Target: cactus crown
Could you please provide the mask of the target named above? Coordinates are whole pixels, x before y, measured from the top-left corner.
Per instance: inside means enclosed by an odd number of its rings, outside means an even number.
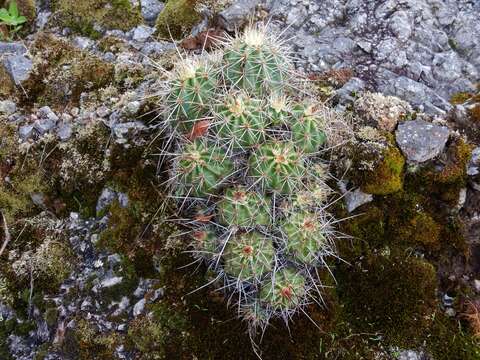
[[[186,226],[192,227],[194,253],[225,279],[226,289],[238,295],[238,307],[243,317],[249,320],[252,328],[265,326],[272,317],[282,317],[287,321],[290,315],[308,303],[314,283],[320,281],[311,276],[313,267],[326,264],[323,257],[334,252],[324,206],[329,192],[325,182],[325,167],[317,153],[328,142],[324,122],[313,106],[305,105],[303,95],[290,86],[299,82],[292,75],[288,51],[264,26],[254,26],[247,29],[242,35],[224,40],[223,47],[213,56],[202,55],[200,60],[186,63],[168,83],[165,118],[174,140],[169,142],[176,150],[171,178],[172,191],[181,204],[188,204],[187,208],[202,208],[211,214],[209,227],[190,225],[198,222],[189,220]],[[182,216],[188,219],[188,210]],[[181,127],[185,122],[191,125]]]

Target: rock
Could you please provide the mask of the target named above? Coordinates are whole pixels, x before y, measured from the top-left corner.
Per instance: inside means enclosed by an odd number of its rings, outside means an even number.
[[[34,122],[34,129],[41,135],[43,135],[51,130],[56,126],[56,122],[52,120],[47,118],[42,118],[44,119],[39,119]]]
[[[22,125],[24,126],[20,126],[18,131],[19,133],[19,135],[22,140],[26,140],[30,138],[32,136],[34,127],[32,126],[34,125]]]
[[[238,0],[233,4],[219,13],[219,17],[218,18],[220,26],[229,31],[233,31],[241,27],[248,19],[249,14],[253,12],[255,8],[260,2],[260,0]]]
[[[353,95],[363,90],[366,86],[365,82],[362,80],[356,77],[352,77],[343,87],[337,90],[337,92],[336,92],[340,99],[338,100],[342,103],[351,102],[355,99]]]
[[[155,32],[155,28],[144,25],[139,25],[139,26],[133,29],[131,33],[132,35],[132,40],[140,42],[144,42],[145,41]]]
[[[0,42],[0,56],[7,55],[7,54],[14,55],[24,55],[27,51],[27,49],[23,43],[19,42]]]
[[[467,169],[467,175],[472,176],[478,175],[480,172],[480,147],[477,147],[472,151],[472,155],[469,163]]]
[[[19,85],[28,78],[33,66],[33,62],[28,58],[23,55],[12,55],[6,57],[3,61],[3,65],[9,74],[16,85]]]
[[[371,194],[367,194],[363,192],[359,189],[354,190],[354,191],[346,193],[344,197],[345,198],[345,202],[347,206],[347,211],[351,213],[352,212],[357,208],[364,204],[371,202],[373,200],[373,196]]]
[[[411,106],[406,102],[396,97],[383,95],[378,93],[365,93],[354,102],[354,111],[367,121],[367,125],[372,125],[382,130],[393,131],[402,116],[412,112]]]
[[[47,10],[43,10],[38,12],[36,20],[35,25],[39,30],[43,29],[46,25],[51,15],[51,12]]]
[[[140,300],[134,305],[133,312],[133,316],[136,317],[142,314],[145,308],[146,301],[144,298]]]
[[[399,125],[396,134],[396,140],[398,145],[409,161],[420,163],[432,159],[441,153],[443,150],[449,137],[449,130],[446,126],[441,126],[430,123],[423,120],[415,120],[413,121],[407,121]]]
[[[73,40],[73,45],[83,50],[87,49],[93,46],[94,42],[94,41],[88,38],[80,36],[76,36]]]
[[[141,11],[142,15],[146,22],[152,25],[154,24],[158,16],[165,6],[164,3],[157,0],[140,0],[141,4]]]
[[[119,284],[123,281],[123,277],[113,276],[105,279],[100,283],[100,287],[103,288],[107,288],[112,287]]]
[[[480,280],[476,279],[474,281],[474,287],[476,292],[480,292]]]
[[[69,139],[71,137],[72,133],[72,127],[71,125],[67,123],[63,123],[56,129],[57,135],[60,139],[60,140],[65,141]]]
[[[58,116],[52,111],[50,107],[46,106],[44,106],[38,110],[38,114],[41,118],[50,120],[56,122],[59,120]]]
[[[0,101],[0,114],[10,115],[16,112],[16,103],[10,100],[3,100],[5,101]]]
[[[99,214],[109,206],[116,198],[116,192],[113,190],[109,188],[104,188],[98,200],[97,201],[96,209],[96,213]]]
[[[424,353],[423,352],[419,352],[412,350],[402,350],[398,355],[397,360],[425,360],[426,358]]]

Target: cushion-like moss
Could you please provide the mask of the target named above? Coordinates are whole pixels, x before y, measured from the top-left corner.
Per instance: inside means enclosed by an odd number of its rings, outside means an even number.
[[[201,20],[201,16],[195,11],[195,5],[198,0],[170,0],[166,3],[165,7],[157,19],[156,27],[158,33],[161,37],[170,39],[172,37],[175,39],[180,39],[189,34],[193,26]]]
[[[57,11],[57,18],[61,25],[69,27],[76,32],[89,37],[96,38],[101,37],[97,29],[96,25],[106,29],[118,29],[127,31],[141,23],[142,19],[139,7],[132,6],[129,0],[53,0],[53,9]]]
[[[435,269],[430,263],[416,258],[404,259],[394,257],[370,256],[357,265],[343,269],[337,278],[340,288],[340,301],[345,304],[346,313],[352,323],[360,332],[379,333],[385,336],[388,342],[400,346],[414,346],[417,341],[421,342],[431,325],[433,315],[436,309],[436,287],[437,283]]]

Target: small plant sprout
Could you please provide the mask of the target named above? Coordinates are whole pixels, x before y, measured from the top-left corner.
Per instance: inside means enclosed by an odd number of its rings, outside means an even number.
[[[332,225],[336,222],[326,211],[331,191],[327,185],[329,162],[321,156],[334,133],[323,113],[317,112],[314,104],[305,105],[306,98],[314,98],[296,89],[303,88],[293,73],[288,50],[278,37],[269,33],[264,25],[249,26],[243,34],[224,39],[214,55],[203,54],[196,58],[181,61],[166,84],[163,104],[167,104],[164,115],[170,152],[164,151],[173,163],[170,182],[172,197],[178,199],[180,212],[185,225],[191,229],[193,255],[218,274],[216,280],[223,279],[223,289],[231,304],[234,299],[239,316],[249,322],[249,332],[253,339],[257,329],[264,330],[270,319],[281,316],[286,322],[310,300],[316,301],[322,288],[316,267],[327,267],[327,258],[335,255],[333,240],[337,237]],[[206,209],[201,217],[193,209]]]
[[[24,24],[27,20],[25,16],[21,16],[19,12],[17,4],[15,0],[10,0],[8,9],[2,8],[0,10],[0,26],[3,25],[7,27],[8,32],[5,34],[0,30],[0,37],[3,38],[8,39],[9,41],[13,40],[14,35],[20,31]]]

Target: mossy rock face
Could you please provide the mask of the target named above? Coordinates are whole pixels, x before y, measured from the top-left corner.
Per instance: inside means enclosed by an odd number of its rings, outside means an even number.
[[[405,159],[400,151],[396,146],[392,135],[385,132],[380,132],[374,129],[366,127],[360,134],[363,138],[357,142],[353,143],[349,150],[352,161],[352,171],[349,177],[357,185],[361,187],[361,190],[367,193],[377,195],[385,195],[394,193],[400,191],[403,187],[403,172],[405,164]],[[365,138],[369,136],[372,138]]]
[[[196,0],[169,0],[160,14],[157,19],[156,26],[158,35],[164,38],[169,39],[173,37],[175,39],[180,39],[188,35],[195,24],[196,25],[201,20],[201,16],[195,11],[195,6],[198,1]]]
[[[365,176],[361,187],[362,191],[370,194],[383,195],[394,193],[401,190],[403,185],[403,169],[405,164],[405,160],[399,149],[393,146],[386,148],[382,155],[382,159],[371,172],[369,170],[370,175]]]
[[[56,16],[60,24],[69,28],[78,33],[95,39],[100,37],[101,33],[98,30],[98,26],[107,30],[116,29],[127,31],[141,23],[142,19],[139,6],[133,6],[129,0],[84,0],[80,1],[74,0],[52,0],[52,8],[57,11]]]
[[[106,86],[114,80],[114,69],[113,65],[105,62],[99,58],[88,53],[76,49],[64,41],[49,34],[39,33],[31,50],[35,57],[34,69],[31,75],[23,85],[26,91],[24,102],[31,104],[35,102],[41,105],[47,105],[53,108],[62,109],[68,105],[77,106],[79,102],[81,94],[86,91],[92,91]]]
[[[421,342],[427,334],[432,322],[432,317],[436,308],[436,286],[437,282],[435,268],[426,261],[414,258],[407,259],[393,258],[375,255],[367,258],[353,267],[344,268],[337,277],[340,289],[339,297],[345,304],[347,314],[357,329],[362,332],[383,334],[388,340],[397,345],[412,346],[417,341]]]

